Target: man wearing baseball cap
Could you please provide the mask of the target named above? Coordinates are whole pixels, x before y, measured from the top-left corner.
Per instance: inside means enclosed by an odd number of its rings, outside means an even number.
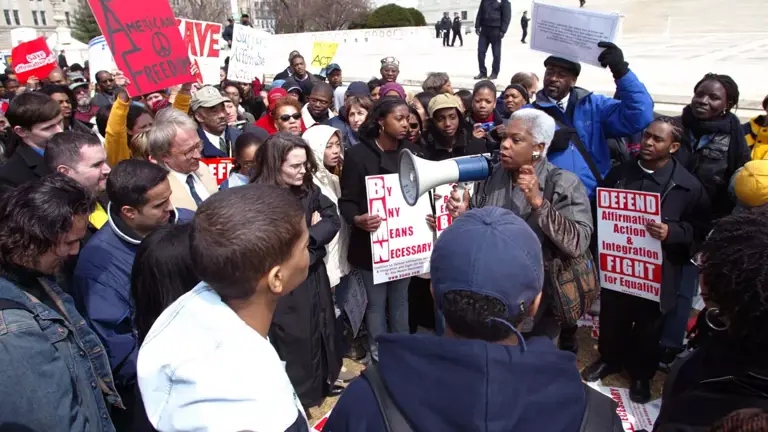
[[[82,75],[73,77],[73,81],[69,86],[70,90],[73,92],[75,99],[72,103],[74,110],[74,118],[79,121],[86,123],[94,123],[94,118],[99,109],[98,106],[91,104],[91,100],[89,84]],[[80,79],[82,76],[82,82]]]
[[[526,318],[534,316],[541,300],[544,272],[540,241],[526,222],[508,210],[491,207],[472,210],[456,220],[436,241],[431,260],[432,287],[437,308],[445,315],[446,327],[444,337],[422,334],[386,334],[379,337],[379,362],[365,370],[363,379],[351,383],[334,409],[323,430],[336,432],[365,430],[369,432],[392,431],[472,430],[481,431],[622,431],[613,400],[585,386],[581,381],[573,354],[558,350],[549,339],[535,337],[525,341],[518,329]],[[581,428],[585,412],[588,429]]]
[[[202,152],[202,158],[211,158],[232,157],[234,143],[241,133],[238,129],[228,126],[227,120],[228,118],[224,103],[232,101],[220,93],[221,91],[212,86],[204,86],[197,91],[192,98],[190,106],[194,118],[198,124],[198,134],[204,145]]]
[[[334,90],[338,87],[342,85],[342,70],[340,66],[336,63],[331,63],[325,68],[324,73],[328,83],[329,83]]]

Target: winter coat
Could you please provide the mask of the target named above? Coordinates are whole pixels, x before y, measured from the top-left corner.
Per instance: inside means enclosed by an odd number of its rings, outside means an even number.
[[[574,432],[579,431],[586,405],[586,393],[571,353],[560,350],[546,338],[536,337],[526,341],[527,350],[523,353],[520,347],[469,339],[459,339],[426,335],[384,334],[378,338],[380,358],[378,369],[381,379],[396,406],[415,431],[553,431]],[[367,378],[352,381],[334,408],[323,430],[330,432],[383,432],[387,430],[374,394]],[[618,416],[613,412],[607,414],[615,426],[605,431],[621,430]]]
[[[455,34],[459,34],[461,31],[462,23],[461,19],[457,16],[458,17],[454,17],[452,25],[452,30]]]
[[[672,158],[668,172],[663,167],[652,176],[643,171],[636,161],[627,162],[612,169],[604,180],[604,187],[656,193],[661,194],[661,221],[669,226],[667,238],[661,242],[663,259],[660,300],[661,312],[666,313],[674,309],[682,277],[683,266],[688,264],[696,245],[706,237],[710,214],[710,204],[709,199],[700,182],[678,162]]]
[[[14,188],[23,184],[35,181],[50,173],[44,162],[44,157],[33,148],[25,144],[21,143],[9,159],[0,166],[0,196],[9,189]]]
[[[444,31],[450,31],[452,27],[452,23],[451,19],[447,17],[443,17],[440,22],[440,29]]]
[[[318,169],[313,178],[315,185],[319,187],[321,192],[336,205],[341,194],[340,182],[338,176],[328,171],[323,164],[325,150],[327,143],[334,134],[340,134],[339,130],[325,125],[316,125],[304,132],[303,137],[312,149]],[[337,286],[342,278],[350,271],[347,255],[349,243],[349,226],[341,220],[339,232],[326,247],[327,253],[324,259],[331,287]],[[342,149],[342,162],[343,164],[343,147]]]
[[[469,130],[462,130],[457,132],[459,135],[457,142],[452,149],[447,149],[439,144],[435,136],[438,132],[432,132],[434,128],[430,128],[431,132],[426,135],[425,140],[426,144],[423,149],[424,158],[433,161],[438,161],[458,157],[483,154],[489,152],[486,140],[474,137]]]
[[[481,0],[475,20],[475,29],[488,28],[494,28],[499,29],[500,33],[506,33],[511,19],[511,5],[509,0]]]
[[[204,145],[201,154],[201,158],[218,158],[233,157],[234,153],[234,147],[236,139],[243,133],[239,129],[228,126],[225,128],[224,137],[229,146],[229,155],[220,150],[218,143],[211,143],[201,126],[198,126],[197,132]]]
[[[341,216],[351,228],[348,260],[351,265],[357,268],[368,270],[372,269],[371,240],[370,233],[361,229],[354,224],[354,217],[368,213],[368,205],[365,176],[398,173],[398,165],[386,156],[373,140],[362,137],[360,144],[352,147],[346,152],[344,167],[340,180],[341,186],[341,196],[339,200],[339,208]],[[420,147],[404,140],[400,144],[398,150],[408,149],[415,154],[421,154]]]
[[[327,125],[332,118],[337,117],[329,108],[328,113],[328,118],[325,120],[319,123],[314,119],[308,109],[308,104],[305,104],[301,111],[302,119],[302,123],[304,130],[308,129],[317,124],[322,124]]]
[[[593,93],[578,87],[572,89],[565,114],[546,96],[543,90],[538,93],[533,107],[544,111],[556,120],[559,130],[563,127],[574,129],[584,146],[591,156],[600,174],[604,177],[611,168],[610,151],[605,138],[629,136],[644,129],[653,119],[653,102],[647,90],[632,71],[616,81],[616,99]],[[546,155],[551,163],[560,168],[575,173],[584,184],[590,198],[594,197],[595,189],[598,183],[585,161],[571,140],[566,138],[559,147],[554,141]]]
[[[762,115],[753,118],[747,123],[743,125],[747,144],[751,150],[751,159],[754,160],[765,159],[768,154],[768,123],[766,123],[766,115]]]
[[[304,407],[319,405],[329,393],[329,386],[335,382],[341,369],[343,352],[340,346],[335,327],[336,320],[332,295],[324,260],[326,253],[326,247],[334,238],[339,230],[341,222],[334,203],[322,193],[314,184],[311,191],[300,198],[306,215],[306,222],[309,229],[309,268],[306,280],[286,296],[281,297],[277,304],[269,334],[272,343],[280,358],[286,362],[286,371]],[[323,220],[312,226],[311,222],[313,212],[318,212]]]

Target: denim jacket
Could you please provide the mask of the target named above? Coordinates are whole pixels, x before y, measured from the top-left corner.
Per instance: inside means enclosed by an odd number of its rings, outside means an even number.
[[[38,431],[83,431],[110,432],[115,430],[109,415],[108,406],[124,408],[115,389],[106,353],[101,343],[77,311],[71,298],[54,283],[42,278],[37,278],[42,290],[65,316],[26,292],[11,277],[0,276],[0,299],[8,299],[23,306],[28,310],[11,308],[0,310],[0,384],[0,427],[23,427]]]

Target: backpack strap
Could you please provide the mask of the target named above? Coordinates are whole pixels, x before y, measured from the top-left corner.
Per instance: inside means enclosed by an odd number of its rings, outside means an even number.
[[[0,298],[0,310],[17,309],[23,310],[32,313],[32,311],[26,306],[19,302],[12,300],[4,298]]]
[[[413,430],[395,404],[379,373],[377,364],[373,363],[364,370],[363,375],[368,382],[373,392],[381,413],[385,426],[386,432],[412,432]]]
[[[555,117],[553,116],[557,126],[560,129],[572,131],[571,137],[571,141],[574,145],[584,160],[596,181],[597,185],[603,182],[603,177],[596,165],[593,158],[581,140],[578,133],[574,128],[567,125]]]
[[[613,399],[585,384],[583,384],[585,390],[586,400],[586,405],[579,432],[609,432],[622,431],[623,429],[617,415],[616,410],[618,405]]]

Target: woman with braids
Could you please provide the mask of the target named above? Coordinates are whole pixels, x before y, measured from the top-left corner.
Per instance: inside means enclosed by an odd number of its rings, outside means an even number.
[[[739,95],[738,86],[730,76],[708,73],[694,88],[694,94],[690,104],[684,108],[682,116],[685,138],[690,141],[682,144],[676,156],[679,161],[701,181],[712,202],[713,210],[712,219],[717,219],[727,215],[732,211],[735,204],[729,197],[728,187],[731,176],[750,159],[750,154],[739,119],[730,111],[738,105]]]
[[[704,242],[694,260],[700,270],[701,293],[707,307],[699,317],[699,332],[709,332],[709,337],[677,368],[668,377],[664,387],[661,410],[654,431],[704,430],[733,411],[748,408],[768,408],[768,291],[768,268],[765,264],[765,255],[768,248],[768,208],[763,206],[737,212],[720,220]]]
[[[305,410],[320,404],[331,392],[342,366],[342,355],[335,327],[336,320],[330,283],[324,259],[327,253],[326,246],[336,237],[341,225],[336,206],[313,181],[318,167],[311,148],[300,136],[284,132],[279,132],[271,137],[257,150],[250,183],[277,185],[288,189],[300,202],[304,210],[306,224],[309,229],[309,240],[307,244],[309,256],[309,266],[307,278],[290,294],[281,298],[276,307],[269,332],[271,342],[282,360],[286,362],[285,369]]]
[[[675,308],[683,267],[690,259],[689,249],[707,233],[701,228],[708,222],[709,200],[700,182],[672,157],[682,142],[682,127],[678,121],[669,117],[660,117],[650,124],[643,134],[638,160],[627,162],[612,169],[606,176],[603,187],[661,194],[661,223],[649,222],[645,227],[650,237],[661,241],[663,259],[660,297],[658,302],[604,288],[601,293],[599,352],[600,359],[585,369],[583,376],[586,381],[595,381],[626,369],[631,377],[630,399],[638,403],[647,403],[651,397],[650,382],[655,374],[659,360],[659,343],[664,315]]]

